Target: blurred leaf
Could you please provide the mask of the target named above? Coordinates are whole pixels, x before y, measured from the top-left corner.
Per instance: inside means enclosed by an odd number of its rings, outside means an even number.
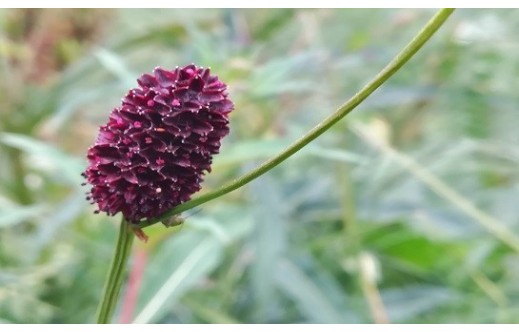
[[[258,98],[270,97],[282,94],[291,93],[302,93],[310,90],[314,87],[312,82],[308,80],[297,78],[297,72],[303,69],[313,68],[310,63],[314,62],[315,54],[310,53],[300,53],[295,56],[281,58],[273,60],[256,69],[253,73],[250,79],[250,85],[251,93]]]
[[[422,102],[433,97],[435,93],[437,93],[436,89],[432,87],[422,86],[417,86],[414,81],[412,86],[391,86],[383,87],[377,91],[368,99],[363,103],[363,107],[381,107],[385,108],[405,105],[415,103]]]
[[[184,232],[165,243],[158,255],[151,260],[146,272],[141,303],[144,304],[135,319],[134,323],[159,322],[167,310],[184,294],[193,287],[215,267],[221,258],[222,250],[222,244],[210,235],[204,232]]]
[[[367,163],[367,159],[361,155],[345,150],[334,149],[315,147],[308,147],[306,153],[312,155],[325,159],[335,160],[335,161],[352,163],[357,164],[363,164]]]
[[[378,249],[385,256],[390,256],[394,260],[399,261],[407,266],[422,272],[433,271],[440,272],[440,267],[456,265],[461,259],[466,252],[461,244],[446,242],[433,241],[400,225],[393,225],[390,230],[387,228],[376,231],[366,238],[373,247]]]
[[[270,140],[250,140],[238,142],[225,149],[220,155],[216,156],[213,168],[217,169],[226,167],[230,165],[243,163],[251,160],[272,158],[288,147],[291,142],[287,139],[275,139]],[[343,150],[326,148],[318,146],[312,145],[306,147],[297,153],[294,158],[308,155],[342,162],[349,162],[359,164],[365,163],[366,159],[360,155],[349,151]]]
[[[279,260],[283,258],[284,251],[287,245],[286,222],[287,216],[287,208],[282,204],[283,200],[280,194],[281,190],[269,174],[267,174],[251,184],[252,198],[256,204],[253,213],[255,221],[255,230],[253,234],[252,244],[254,247],[255,259],[251,267],[251,279],[256,308],[255,313],[255,319],[258,321],[275,321],[279,320],[279,312],[281,308],[278,297],[275,291],[275,277],[272,271],[276,270]],[[270,208],[264,209],[265,205]]]
[[[123,90],[119,83],[109,82],[105,83],[96,84],[95,86],[91,85],[86,89],[84,87],[73,89],[63,95],[59,103],[55,112],[48,119],[45,124],[45,130],[49,132],[53,132],[59,129],[71,119],[75,112],[81,111],[81,106],[100,100],[105,99],[110,96],[113,96]]]
[[[199,316],[206,322],[212,324],[239,324],[240,322],[233,318],[229,316],[221,310],[209,307],[199,302],[192,300],[186,299],[182,301],[187,305]]]
[[[390,322],[404,322],[415,318],[450,302],[458,300],[458,296],[447,288],[430,286],[422,285],[424,286],[411,286],[399,289],[388,289],[382,291],[382,298],[390,317]]]
[[[224,167],[228,165],[237,164],[256,159],[265,159],[274,156],[287,146],[289,142],[286,140],[253,140],[237,142],[224,150],[221,154],[215,157],[214,168]]]
[[[81,191],[78,190],[72,194],[59,204],[56,205],[53,211],[44,216],[44,221],[39,223],[38,224],[38,231],[37,236],[35,236],[34,242],[40,246],[47,245],[56,237],[57,233],[67,225],[75,221],[78,215],[82,213],[86,205],[85,194]]]
[[[66,154],[54,146],[47,144],[25,135],[5,133],[0,133],[0,142],[6,145],[22,150],[34,161],[31,166],[42,171],[47,171],[56,176],[74,185],[77,185],[82,182],[81,172],[84,170],[83,163],[79,159]]]
[[[287,260],[282,260],[278,265],[274,273],[280,291],[293,300],[300,310],[308,319],[308,323],[346,323],[344,314],[337,310],[332,303],[330,303],[326,297],[309,277],[295,265]]]
[[[96,57],[104,67],[118,78],[120,82],[129,88],[133,86],[135,81],[138,76],[127,67],[122,58],[113,52],[109,50],[103,48],[99,48],[94,54]]]
[[[42,212],[46,210],[45,205],[32,205],[30,206],[20,206],[0,207],[0,228],[6,228],[28,220],[29,219],[39,216]]]
[[[278,31],[293,21],[295,13],[294,9],[278,9],[269,12],[269,15],[263,15],[263,17],[266,17],[263,22],[252,31],[253,37],[256,40],[267,40]]]
[[[171,22],[168,24],[141,31],[139,34],[126,36],[126,38],[117,44],[117,48],[123,51],[135,48],[146,46],[152,43],[161,43],[170,47],[175,47],[179,45],[181,41],[184,41],[186,37],[186,31],[184,26],[176,22]]]

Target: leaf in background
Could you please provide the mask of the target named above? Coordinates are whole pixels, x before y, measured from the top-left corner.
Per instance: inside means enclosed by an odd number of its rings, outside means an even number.
[[[250,195],[254,203],[253,213],[255,221],[255,230],[252,236],[252,242],[255,258],[251,265],[251,284],[256,307],[255,314],[255,321],[275,321],[279,320],[279,312],[281,308],[278,297],[275,291],[275,275],[271,272],[275,270],[279,260],[282,259],[288,241],[286,231],[287,210],[283,203],[283,198],[281,195],[281,189],[269,173],[254,182],[250,186]],[[269,209],[265,209],[266,205]]]
[[[124,59],[115,53],[107,49],[103,48],[99,48],[94,52],[94,56],[98,59],[102,66],[118,78],[121,83],[128,88],[130,88],[135,85],[135,81],[138,75],[130,70],[125,63]]]
[[[264,15],[265,19],[258,26],[253,28],[252,35],[255,40],[264,40],[268,41],[270,37],[283,28],[287,25],[293,22],[294,15],[296,14],[294,9],[283,9],[279,8],[281,9],[271,10],[268,15]]]
[[[108,82],[109,83],[104,82],[102,83],[94,84],[84,87],[77,87],[77,85],[72,85],[76,88],[71,88],[68,93],[64,93],[55,111],[45,122],[43,128],[44,132],[51,132],[56,131],[69,121],[71,119],[75,112],[79,112],[82,106],[120,94],[124,89],[120,83]]]
[[[290,261],[284,260],[279,262],[274,274],[280,291],[289,297],[296,304],[303,315],[308,319],[307,323],[347,323],[346,314],[338,310],[334,306],[321,291],[317,286],[312,279],[307,276],[300,268]]]
[[[311,147],[306,148],[306,152],[301,152],[311,155],[325,159],[328,159],[336,161],[357,164],[366,164],[368,159],[362,156],[362,155],[345,150],[338,149],[322,148],[314,146],[309,146]]]
[[[233,164],[239,164],[247,161],[259,159],[267,159],[277,154],[289,144],[289,141],[284,139],[278,139],[274,140],[252,140],[236,142],[227,148],[220,154],[215,157],[214,165],[213,168],[224,168]]]
[[[212,212],[211,217],[205,216],[194,216],[187,219],[181,232],[174,233],[159,249],[146,268],[139,304],[140,312],[133,322],[156,322],[160,320],[169,308],[173,307],[183,295],[193,288],[197,287],[198,283],[210,274],[223,258],[222,254],[225,246],[249,233],[252,228],[252,219],[244,215],[244,211],[241,207],[224,204],[221,209]],[[212,309],[209,307],[205,307],[204,312]]]
[[[6,133],[0,134],[0,142],[8,146],[24,151],[28,158],[32,159],[31,167],[38,169],[44,172],[49,172],[58,178],[76,186],[83,180],[80,174],[84,168],[83,163],[77,158],[66,154],[56,147],[25,135]]]
[[[275,96],[288,93],[296,93],[301,94],[307,91],[311,91],[314,87],[313,82],[309,80],[298,78],[297,73],[302,70],[308,70],[308,68],[315,68],[315,54],[309,52],[305,53],[300,53],[295,56],[278,58],[271,61],[256,69],[252,74],[249,85],[251,90],[251,94],[257,98],[263,98]]]
[[[390,86],[384,87],[375,92],[375,93],[362,104],[363,107],[381,107],[385,108],[401,106],[407,104],[422,102],[433,97],[436,92],[437,94],[436,88],[426,86],[412,85],[410,86]]]
[[[52,211],[45,216],[45,221],[38,224],[38,232],[34,240],[35,244],[42,246],[48,245],[56,236],[59,231],[68,224],[69,224],[75,221],[79,214],[81,214],[87,204],[84,193],[78,190],[74,192],[61,202],[54,207]]]
[[[19,206],[14,206],[4,207],[0,206],[0,229],[9,227],[25,221],[32,218],[39,216],[47,208],[43,205]]]
[[[424,273],[440,273],[442,267],[449,266],[456,266],[462,259],[465,254],[465,249],[462,243],[458,244],[449,242],[434,241],[415,231],[402,224],[393,224],[391,228],[379,229],[374,231],[366,237],[372,247],[377,249],[385,258],[391,257],[391,261],[396,261],[410,269]]]
[[[237,324],[241,323],[234,318],[230,317],[227,313],[222,310],[218,308],[213,308],[209,307],[205,304],[198,301],[193,300],[189,299],[184,299],[183,302],[193,310],[195,314],[202,318],[206,322],[212,324]]]
[[[260,159],[264,160],[275,156],[283,150],[287,148],[292,141],[288,139],[274,139],[270,140],[250,140],[237,142],[227,148],[220,154],[215,157],[213,169],[224,168],[234,164],[240,164],[248,161]],[[315,144],[304,148],[295,155],[294,158],[302,156],[311,156],[343,162],[348,162],[358,164],[363,164],[367,162],[366,158],[358,154],[345,150],[326,148],[314,145]]]
[[[419,316],[438,308],[443,305],[459,300],[459,297],[450,289],[443,287],[438,287],[426,285],[421,285],[417,286],[410,286],[405,288],[395,289],[386,289],[381,291],[383,301],[389,314],[391,322],[403,322],[419,318]]]
[[[183,232],[172,238],[162,247],[156,257],[152,258],[146,269],[141,296],[143,305],[133,323],[147,323],[160,321],[161,317],[177,302],[179,298],[192,288],[196,286],[199,281],[210,273],[217,265],[221,258],[223,247],[221,243],[210,235],[204,232]]]

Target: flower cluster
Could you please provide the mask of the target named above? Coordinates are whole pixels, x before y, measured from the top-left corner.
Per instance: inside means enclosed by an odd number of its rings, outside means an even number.
[[[112,111],[107,124],[101,127],[95,144],[89,148],[87,155],[89,165],[83,175],[92,187],[87,199],[99,206],[96,212],[103,211],[110,215],[120,212],[129,223],[137,223],[143,219],[157,217],[172,208],[190,199],[191,195],[200,190],[203,175],[211,170],[212,155],[218,154],[222,138],[229,133],[228,116],[235,106],[228,98],[227,86],[215,76],[211,75],[210,69],[189,65],[171,71],[157,67],[152,74],[143,74],[137,81],[139,86],[129,91],[122,101],[122,105]]]

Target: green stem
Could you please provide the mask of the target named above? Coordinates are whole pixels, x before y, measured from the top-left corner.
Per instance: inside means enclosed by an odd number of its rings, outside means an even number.
[[[97,320],[97,324],[106,324],[110,322],[112,316],[116,306],[118,297],[124,277],[128,260],[132,246],[134,235],[131,230],[126,221],[123,218],[121,221],[117,243],[116,249],[112,260],[111,265],[103,291],[103,298],[98,307]]]
[[[455,9],[441,9],[436,13],[422,29],[396,57],[364,87],[349,100],[328,117],[278,155],[265,162],[258,167],[217,190],[200,196],[175,207],[161,216],[156,218],[145,220],[137,226],[143,228],[151,225],[212,200],[231,192],[245,185],[278,165],[291,156],[325,132],[354,109],[412,58],[412,57],[434,34],[452,13]]]

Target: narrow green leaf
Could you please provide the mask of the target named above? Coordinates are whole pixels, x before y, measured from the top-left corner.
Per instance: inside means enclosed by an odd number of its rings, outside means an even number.
[[[295,304],[299,307],[304,316],[309,318],[311,323],[346,323],[345,314],[338,311],[316,285],[312,279],[308,276],[297,266],[291,262],[286,260],[280,262],[274,274],[280,290],[293,300]]]
[[[163,314],[184,294],[193,287],[216,266],[221,257],[222,251],[222,244],[217,240],[206,233],[187,233],[182,233],[170,241],[169,245],[163,248],[162,254],[155,258],[147,268],[147,279],[145,276],[144,285],[150,286],[143,295],[145,296],[145,304],[135,318],[134,323],[147,323],[159,321]],[[167,267],[168,273],[164,273],[164,267]]]
[[[32,205],[30,206],[18,206],[4,207],[0,207],[0,228],[6,228],[17,224],[39,215],[45,210],[45,205]]]
[[[16,148],[25,152],[29,158],[34,158],[35,162],[30,166],[49,172],[70,183],[76,185],[82,181],[81,173],[84,169],[83,164],[79,159],[68,155],[54,146],[42,142],[28,136],[18,134],[6,133],[0,134],[0,143],[12,147]]]

